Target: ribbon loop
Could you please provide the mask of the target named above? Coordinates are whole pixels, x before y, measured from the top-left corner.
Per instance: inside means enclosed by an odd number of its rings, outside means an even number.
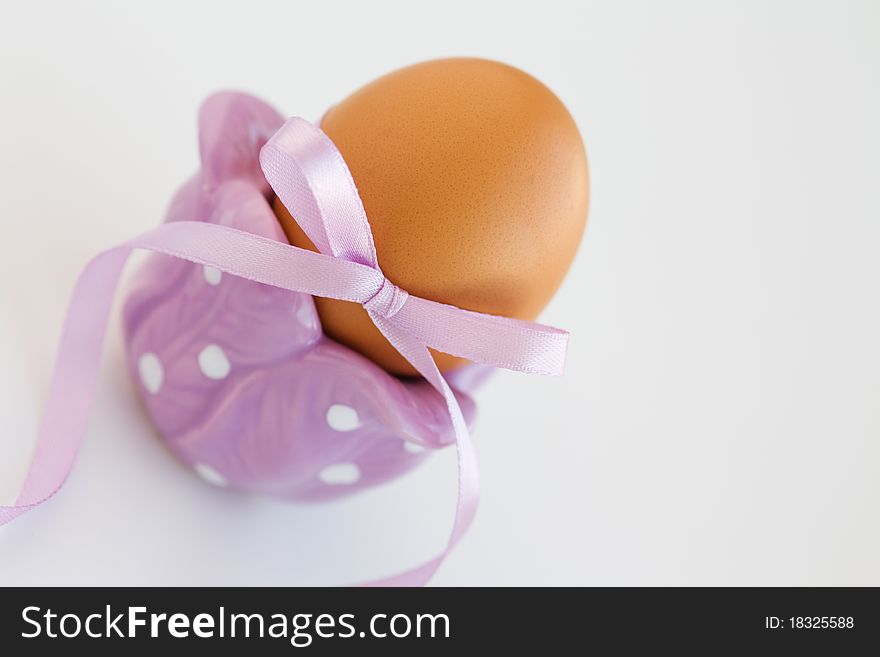
[[[276,194],[318,250],[322,253],[377,268],[378,262],[372,235],[363,205],[350,172],[342,156],[326,134],[302,118],[292,116],[261,149],[259,158],[264,175]]]

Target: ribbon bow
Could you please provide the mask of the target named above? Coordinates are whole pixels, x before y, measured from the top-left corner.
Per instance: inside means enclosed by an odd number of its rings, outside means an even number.
[[[320,252],[314,252],[224,226],[194,221],[167,223],[95,256],[81,273],[72,296],[64,324],[47,405],[37,446],[24,484],[14,506],[0,506],[0,524],[4,524],[47,500],[59,490],[69,473],[86,427],[97,378],[102,345],[115,290],[126,259],[134,249],[145,249],[216,268],[227,273],[280,288],[362,304],[381,333],[445,399],[455,436],[458,456],[458,501],[451,536],[441,553],[420,566],[369,584],[416,586],[425,585],[470,525],[477,507],[479,488],[476,460],[464,418],[454,394],[434,363],[428,347],[476,362],[530,373],[557,374],[562,372],[568,333],[543,325],[468,311],[411,295],[386,278],[380,269],[369,223],[350,171],[332,141],[317,127],[296,117],[289,119],[261,149],[260,162],[265,178]]]

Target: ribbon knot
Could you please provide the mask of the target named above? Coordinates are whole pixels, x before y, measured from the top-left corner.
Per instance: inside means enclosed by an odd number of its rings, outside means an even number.
[[[374,295],[362,304],[371,314],[380,316],[386,319],[390,319],[398,313],[406,302],[409,297],[408,293],[394,284],[388,279],[383,277],[381,285]]]

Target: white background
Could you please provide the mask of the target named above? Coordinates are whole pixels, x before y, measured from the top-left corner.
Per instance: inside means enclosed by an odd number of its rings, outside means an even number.
[[[316,118],[330,105],[378,75],[416,61],[451,55],[486,56],[520,66],[548,84],[566,102],[582,129],[590,158],[594,194],[586,239],[565,285],[541,319],[573,331],[566,376],[556,380],[501,372],[483,391],[477,439],[485,492],[475,526],[434,580],[436,584],[880,585],[880,299],[880,4],[867,2],[588,3],[239,2],[47,3],[1,1],[0,52],[0,497],[11,502],[24,475],[45,395],[66,300],[78,271],[94,253],[158,223],[173,191],[196,167],[195,114],[201,98],[221,87],[260,94],[286,113]],[[0,584],[335,584],[381,575],[421,561],[441,547],[451,522],[454,498],[453,453],[444,453],[401,481],[348,501],[318,506],[294,506],[211,488],[174,461],[150,427],[123,365],[119,324],[113,323],[92,422],[72,477],[54,501],[0,530]]]

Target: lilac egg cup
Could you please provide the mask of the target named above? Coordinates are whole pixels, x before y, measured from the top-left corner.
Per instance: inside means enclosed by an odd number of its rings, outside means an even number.
[[[152,421],[175,455],[210,483],[297,501],[321,501],[339,497],[394,479],[418,465],[434,450],[455,442],[445,402],[425,380],[395,378],[364,357],[324,335],[312,297],[224,274],[218,270],[162,255],[151,255],[134,277],[124,305],[123,316],[128,364]],[[200,170],[175,194],[164,221],[201,221],[228,226],[280,241],[287,241],[270,205],[271,191],[259,167],[259,149],[283,123],[283,117],[266,103],[245,94],[227,92],[208,97],[199,113]],[[491,371],[491,367],[471,365],[446,374],[469,425],[477,410],[471,395]]]

